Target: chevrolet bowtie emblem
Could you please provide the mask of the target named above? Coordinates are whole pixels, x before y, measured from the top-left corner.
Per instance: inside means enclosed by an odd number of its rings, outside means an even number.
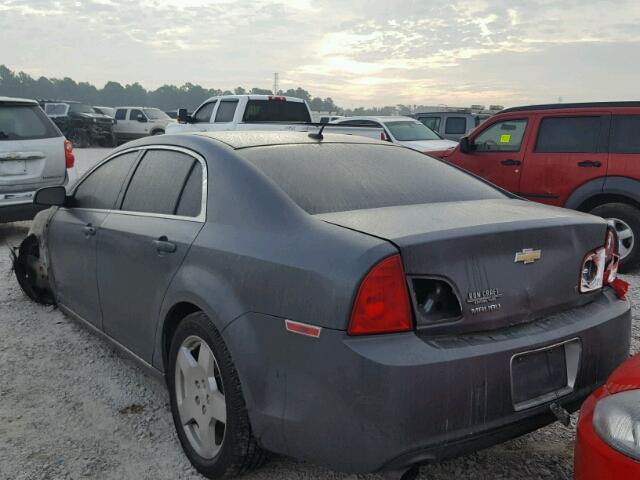
[[[520,252],[516,252],[514,262],[516,263],[521,262],[525,264],[532,263],[541,259],[541,250],[535,250],[528,248],[529,249],[524,249]]]

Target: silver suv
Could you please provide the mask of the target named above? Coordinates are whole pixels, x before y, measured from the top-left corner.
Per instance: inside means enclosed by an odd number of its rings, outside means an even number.
[[[41,187],[67,185],[70,178],[75,179],[74,158],[71,144],[34,100],[0,97],[0,223],[33,219],[39,208],[32,203],[34,192]]]

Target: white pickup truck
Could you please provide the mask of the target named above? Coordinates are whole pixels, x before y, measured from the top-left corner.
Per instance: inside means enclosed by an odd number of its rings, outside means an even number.
[[[177,123],[169,124],[166,128],[166,133],[170,134],[188,132],[242,130],[300,130],[305,131],[309,128],[308,124],[312,122],[311,112],[305,101],[299,98],[282,96],[264,95],[229,95],[209,98],[189,117],[184,109],[180,109]]]

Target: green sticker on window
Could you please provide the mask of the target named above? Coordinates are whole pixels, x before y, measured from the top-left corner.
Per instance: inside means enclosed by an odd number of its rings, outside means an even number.
[[[511,138],[511,135],[509,134],[502,134],[500,138],[500,143],[509,143]]]

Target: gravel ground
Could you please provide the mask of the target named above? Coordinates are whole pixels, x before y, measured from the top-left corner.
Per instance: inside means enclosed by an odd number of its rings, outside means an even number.
[[[12,274],[9,256],[9,246],[18,244],[28,231],[29,222],[0,225],[0,479],[25,480],[30,479],[202,479],[186,460],[174,432],[166,390],[161,382],[147,375],[109,346],[54,308],[37,305],[24,296]],[[567,479],[572,478],[573,445],[576,417],[574,413],[570,428],[555,424],[510,442],[450,461],[420,468],[419,479],[423,480]],[[383,479],[381,475],[349,476],[283,457],[275,457],[263,468],[245,479]],[[640,283],[640,275],[624,277],[632,283],[631,300],[634,305],[633,352],[638,352],[640,344],[640,326],[637,307]],[[108,151],[101,149],[76,150],[77,165],[81,173]]]

